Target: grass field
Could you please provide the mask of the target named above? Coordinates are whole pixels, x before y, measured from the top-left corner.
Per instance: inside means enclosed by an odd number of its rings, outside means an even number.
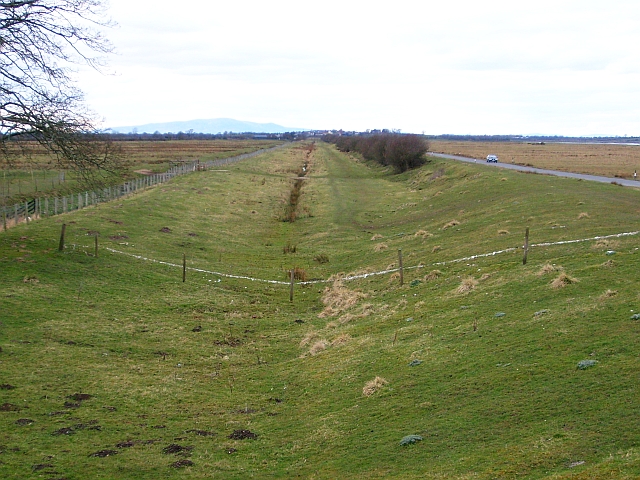
[[[484,159],[490,154],[497,154],[501,162],[518,164],[548,169],[590,174],[613,177],[632,179],[634,171],[640,170],[640,145],[582,144],[554,143],[538,144],[507,142],[463,142],[431,141],[431,150],[438,153],[457,154],[473,158]]]
[[[558,242],[637,231],[640,193],[635,189],[507,171],[434,159],[420,169],[397,176],[322,144],[297,144],[222,169],[187,175],[124,200],[13,228],[0,236],[0,474],[2,478],[128,479],[187,478],[551,478],[555,479],[632,478],[640,477],[638,355],[640,295],[637,273],[640,234],[530,248],[527,265],[522,265],[523,234],[529,226],[531,243]],[[303,165],[305,174],[294,221],[283,221]],[[349,280],[344,275],[396,269],[401,248],[404,262],[404,286],[395,272]],[[293,302],[289,302],[288,271],[294,267],[312,284],[296,285]],[[67,223],[67,248],[57,253],[61,222]],[[513,248],[505,253],[460,261],[456,259]],[[402,438],[418,434],[423,440],[402,447]],[[99,234],[100,256],[93,257],[93,237]],[[182,283],[182,255],[191,269]]]
[[[272,147],[283,142],[268,140],[174,140],[172,141],[128,141],[116,142],[122,156],[128,166],[128,178],[135,177],[137,172],[146,170],[156,173],[163,173],[175,164],[197,160],[206,161],[229,157]],[[54,159],[42,148],[34,144],[29,154],[13,157],[11,166],[5,164],[0,177],[0,201],[5,202],[9,205],[14,201],[47,193],[50,195],[54,192],[73,192],[77,182],[73,172],[58,169]]]

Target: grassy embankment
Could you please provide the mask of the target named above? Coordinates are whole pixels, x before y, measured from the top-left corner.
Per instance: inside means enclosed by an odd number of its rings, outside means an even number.
[[[171,166],[183,162],[189,162],[199,159],[203,161],[216,160],[275,146],[283,142],[266,140],[175,140],[173,141],[136,141],[116,142],[116,146],[120,149],[122,158],[126,162],[125,177],[112,179],[117,183],[132,178],[140,176],[139,172],[147,172],[159,173],[167,171]],[[34,144],[29,155],[17,155],[11,158],[11,165],[5,165],[0,174],[0,204],[9,205],[34,196],[63,194],[76,191],[79,185],[73,172],[58,169],[53,157],[42,148]]]
[[[640,474],[638,364],[638,321],[630,318],[639,308],[637,269],[639,236],[533,248],[525,267],[518,252],[441,265],[435,263],[521,245],[525,226],[531,227],[531,243],[576,239],[636,230],[639,210],[637,190],[434,160],[420,170],[397,176],[359,162],[321,143],[314,151],[296,147],[255,158],[223,170],[188,175],[125,200],[18,227],[0,236],[0,385],[0,476],[7,478],[206,478],[289,477],[338,478],[637,478]],[[425,266],[406,270],[404,286],[391,274],[296,288],[294,303],[289,303],[288,286],[189,272],[183,284],[180,269],[101,250],[98,258],[93,258],[93,232],[99,232],[101,244],[123,252],[179,264],[185,251],[190,267],[286,282],[289,267],[304,269],[308,279],[326,279],[340,272],[378,271],[395,265],[401,247],[405,266]],[[283,222],[294,179],[308,165],[295,222]],[[68,245],[63,253],[56,252],[60,223],[68,223]],[[412,433],[424,437],[420,443],[402,447],[399,440]],[[234,440],[228,436],[243,430],[257,434],[257,439]],[[576,281],[560,288],[552,284],[564,274]],[[576,368],[582,359],[598,362],[584,371]],[[378,376],[382,378],[366,393],[362,389]]]
[[[525,142],[465,142],[431,141],[431,151],[450,154],[457,154],[474,158],[485,159],[488,154],[497,154],[501,162],[512,163],[540,168],[613,177],[632,179],[635,170],[640,170],[640,145],[582,144],[568,144],[558,143],[532,144]]]

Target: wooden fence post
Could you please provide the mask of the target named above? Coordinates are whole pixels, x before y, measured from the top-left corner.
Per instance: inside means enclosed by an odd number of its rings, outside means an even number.
[[[400,248],[398,251],[399,268],[400,280],[400,284],[402,287],[404,279],[403,276],[403,264],[402,251]]]
[[[290,302],[293,302],[294,287],[295,271],[296,270],[292,269],[290,271]]]
[[[525,233],[524,255],[523,258],[523,265],[526,265],[529,246],[529,227],[527,227]]]
[[[186,282],[186,253],[183,253],[183,283]]]
[[[28,202],[29,201],[25,202],[25,219],[26,223],[29,223],[29,207]]]
[[[94,254],[95,258],[98,258],[98,235],[96,234],[94,238],[95,238],[95,250]]]
[[[64,250],[65,236],[66,224],[62,224],[61,234],[60,238],[59,247],[58,251],[61,252]]]
[[[7,229],[7,225],[6,212],[6,208],[4,205],[2,209],[3,211],[3,216],[2,214],[3,222],[3,228],[6,233]]]

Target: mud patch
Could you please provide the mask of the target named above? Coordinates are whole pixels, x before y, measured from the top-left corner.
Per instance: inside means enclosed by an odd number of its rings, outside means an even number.
[[[32,466],[32,471],[35,472],[43,470],[48,468],[52,468],[55,466],[54,465],[49,463],[45,463],[43,464],[37,464]]]
[[[215,436],[216,434],[215,432],[200,430],[193,429],[191,430],[187,430],[186,433],[193,433],[200,436]]]
[[[22,418],[24,419],[18,419],[15,423],[20,426],[24,426],[33,424],[34,422],[34,420],[30,419]]]
[[[126,239],[130,238],[126,235],[113,235],[108,237],[111,240],[115,241],[120,240]]]
[[[119,453],[119,452],[115,450],[105,449],[106,450],[101,450],[93,453],[88,456],[90,457],[94,457],[103,458],[115,455]]]
[[[192,461],[185,459],[172,463],[170,466],[172,468],[182,468],[190,466],[193,466],[194,464]]]
[[[68,409],[76,409],[80,407],[81,405],[80,403],[72,402],[65,402],[63,406]]]
[[[84,401],[89,400],[94,397],[93,396],[93,395],[81,393],[76,393],[72,395],[66,397],[77,402],[81,402]]]
[[[230,448],[226,450],[227,454],[232,454],[236,452],[238,450],[234,448]]]
[[[187,453],[193,450],[193,446],[183,446],[176,444],[170,444],[162,449],[163,454],[174,454]]]
[[[218,346],[225,346],[236,347],[242,345],[242,340],[240,339],[234,338],[230,338],[221,341],[219,340],[214,341],[213,343]]]
[[[162,227],[159,231],[162,233],[170,233],[172,232],[170,228],[168,227]]]
[[[20,407],[16,405],[9,403],[5,403],[0,405],[0,412],[15,412],[20,411]]]
[[[0,386],[0,390],[12,390],[16,388],[15,386],[8,384],[3,384],[1,385]]]
[[[71,435],[76,433],[74,429],[70,427],[64,427],[52,433],[53,436],[67,435]]]
[[[229,439],[236,440],[252,439],[253,440],[257,439],[258,435],[248,430],[235,430],[233,433],[228,436]]]
[[[199,325],[195,327],[192,330],[192,332],[201,332],[202,330],[202,326]]]

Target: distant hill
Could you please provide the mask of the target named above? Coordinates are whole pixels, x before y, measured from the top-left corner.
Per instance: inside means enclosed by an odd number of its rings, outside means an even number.
[[[227,132],[240,133],[250,132],[255,133],[279,133],[301,131],[306,129],[286,127],[272,123],[258,123],[225,118],[218,118],[216,119],[207,119],[184,121],[146,124],[145,125],[114,127],[109,129],[114,133],[153,133],[157,132],[164,133],[170,133],[187,132],[191,130],[195,133],[215,134]]]

